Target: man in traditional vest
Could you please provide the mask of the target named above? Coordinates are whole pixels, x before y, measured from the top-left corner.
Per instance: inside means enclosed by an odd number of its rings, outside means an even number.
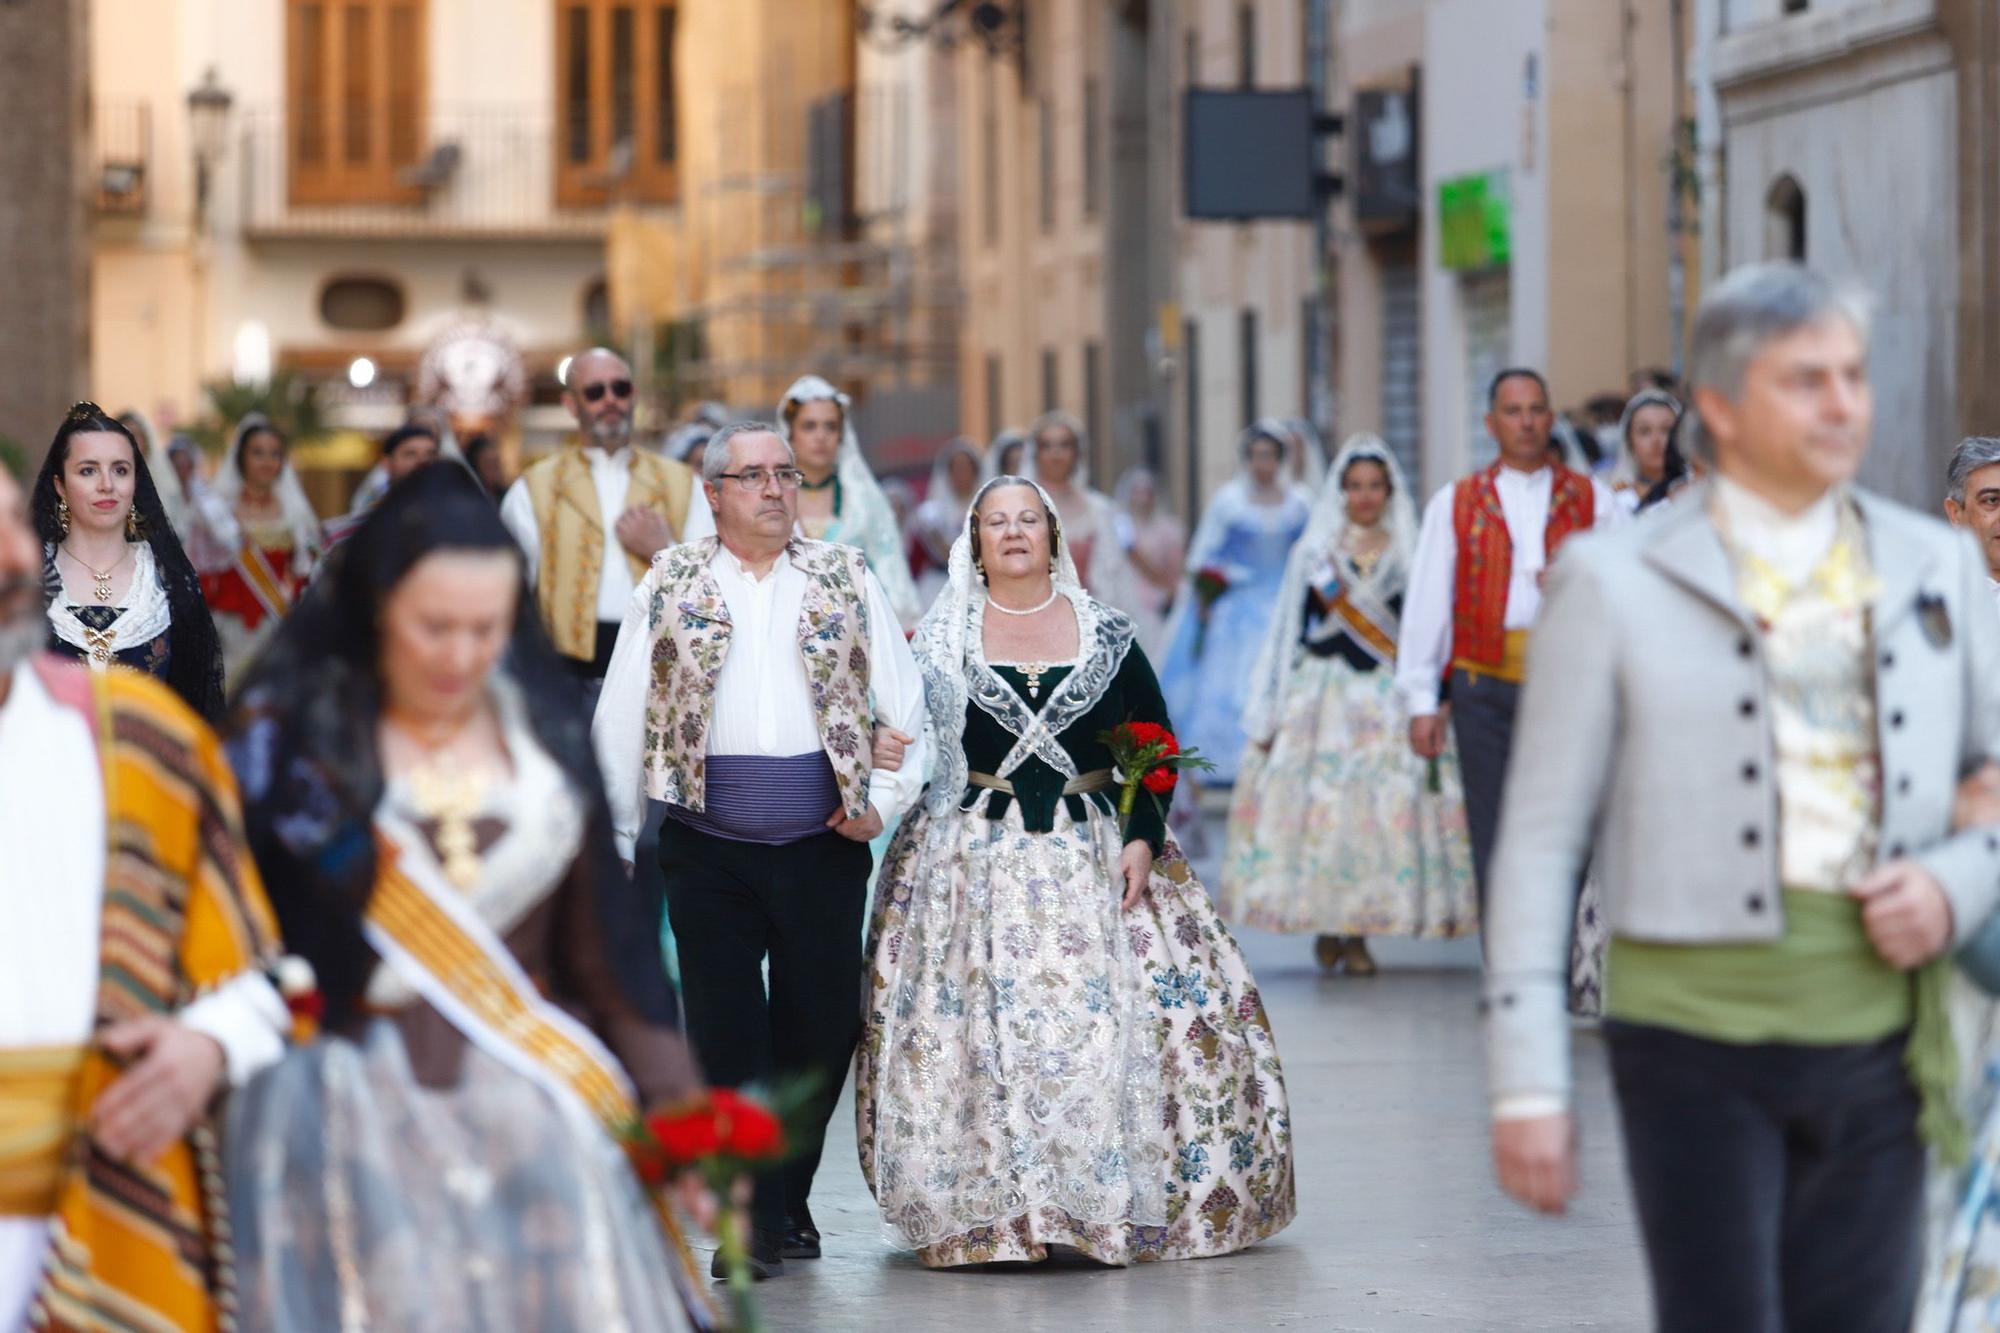
[[[263,969],[275,965],[276,928],[243,840],[236,788],[216,737],[177,697],[150,677],[118,668],[99,673],[37,653],[47,632],[40,603],[41,554],[18,483],[0,469],[0,920],[0,1220],[0,1330],[179,1330],[208,1333],[230,1326],[228,1237],[211,1114],[218,1094],[278,1060],[290,1016]]]
[[[614,352],[597,347],[570,358],[562,401],[578,422],[579,439],[529,467],[505,494],[501,515],[522,547],[542,618],[558,649],[585,681],[595,683],[605,675],[627,600],[656,552],[676,542],[697,540],[713,532],[712,514],[696,492],[694,473],[685,465],[632,446],[634,383],[629,365]]]
[[[1445,746],[1439,689],[1448,672],[1450,710],[1464,785],[1470,836],[1483,916],[1493,848],[1530,628],[1540,608],[1542,578],[1557,549],[1571,534],[1615,521],[1619,511],[1609,491],[1593,479],[1548,461],[1553,419],[1546,380],[1532,368],[1501,370],[1488,385],[1486,425],[1500,454],[1491,466],[1441,489],[1426,506],[1403,610],[1396,682],[1410,716],[1410,741],[1420,757],[1436,758]]]
[[[859,1034],[864,905],[873,861],[868,842],[913,804],[923,786],[923,683],[888,598],[857,549],[794,535],[800,473],[790,447],[771,424],[745,422],[717,433],[704,456],[703,475],[717,535],[662,551],[633,595],[597,708],[593,729],[621,854],[631,859],[647,796],[667,804],[659,854],[680,961],[686,1029],[707,1074],[719,1086],[803,1076],[817,1081],[808,1135],[791,1164],[756,1183],[752,1259],[760,1277],[782,1272],[783,1258],[817,1258],[821,1243],[807,1203],[823,1139]],[[894,772],[876,741],[908,744]]]

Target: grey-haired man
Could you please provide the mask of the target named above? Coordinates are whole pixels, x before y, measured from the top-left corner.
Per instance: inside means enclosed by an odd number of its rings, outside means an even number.
[[[1565,986],[1575,885],[1592,847],[1610,924],[1605,1030],[1660,1329],[1767,1333],[1800,1328],[1903,1333],[1916,1298],[1925,1147],[1963,1144],[1952,1104],[1950,1041],[1942,1012],[1943,954],[1982,925],[2000,891],[2000,830],[1953,831],[1955,793],[2000,745],[2000,635],[1984,562],[1962,534],[1852,486],[1871,433],[1866,307],[1856,295],[1797,265],[1738,269],[1712,290],[1696,319],[1690,368],[1699,449],[1716,474],[1653,520],[1580,540],[1555,563],[1531,654],[1495,864],[1487,990],[1496,1165],[1504,1188],[1538,1210],[1561,1211],[1574,1185]]]
[[[1955,449],[1947,469],[1947,492],[1943,507],[1949,522],[1974,534],[1987,564],[1996,604],[2000,604],[2000,437],[1967,437]]]

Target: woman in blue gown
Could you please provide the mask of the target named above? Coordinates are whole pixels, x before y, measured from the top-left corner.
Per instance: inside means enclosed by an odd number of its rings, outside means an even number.
[[[1283,472],[1288,440],[1282,423],[1262,420],[1245,431],[1239,442],[1239,475],[1214,495],[1197,529],[1187,560],[1188,581],[1175,612],[1160,682],[1183,749],[1196,748],[1216,766],[1204,780],[1225,785],[1234,783],[1246,738],[1241,721],[1260,648],[1276,608],[1289,552],[1306,526],[1311,508]],[[1210,601],[1203,590],[1219,586],[1222,590]]]

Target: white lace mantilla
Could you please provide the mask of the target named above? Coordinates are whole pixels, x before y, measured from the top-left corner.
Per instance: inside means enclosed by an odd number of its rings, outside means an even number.
[[[479,882],[467,893],[479,915],[495,933],[504,936],[530,914],[568,873],[582,844],[587,815],[580,799],[570,790],[565,774],[528,729],[522,702],[510,684],[496,679],[494,693],[514,771],[511,779],[489,785],[477,819],[500,821],[506,828],[482,855]],[[383,1008],[399,1008],[417,1000],[417,991],[389,965],[378,966],[366,992],[369,1003]],[[424,816],[415,809],[407,782],[389,782],[383,797],[383,806],[411,824],[419,824]],[[431,855],[427,844],[420,844],[408,854]]]

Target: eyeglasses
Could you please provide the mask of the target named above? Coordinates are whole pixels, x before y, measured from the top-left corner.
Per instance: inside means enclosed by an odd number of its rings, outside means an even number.
[[[770,481],[775,479],[781,490],[790,491],[798,489],[804,480],[804,473],[793,466],[775,469],[752,468],[736,473],[720,473],[719,477],[735,481],[741,489],[751,492],[763,492]]]
[[[596,382],[583,387],[580,391],[582,398],[587,402],[595,404],[604,398],[607,391],[619,399],[628,399],[633,395],[633,380],[621,378],[606,382]]]

